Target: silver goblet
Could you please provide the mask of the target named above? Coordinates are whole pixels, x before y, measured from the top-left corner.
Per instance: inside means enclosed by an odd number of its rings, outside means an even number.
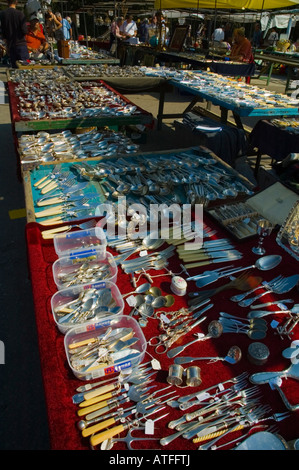
[[[267,252],[263,246],[264,239],[265,237],[270,235],[273,229],[273,226],[268,220],[264,219],[260,219],[257,223],[257,234],[259,235],[259,239],[258,246],[252,248],[252,252],[258,255],[263,255]]]

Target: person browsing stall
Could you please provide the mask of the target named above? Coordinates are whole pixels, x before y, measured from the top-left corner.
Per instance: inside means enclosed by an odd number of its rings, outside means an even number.
[[[230,58],[237,61],[242,62],[252,63],[254,59],[253,60],[252,47],[251,42],[245,37],[245,33],[244,28],[239,28],[234,31],[233,44],[231,49]]]
[[[54,39],[55,37],[56,30],[60,29],[62,28],[62,24],[56,17],[50,8],[49,7],[45,15],[45,26],[48,37]]]
[[[62,20],[62,24],[64,40],[66,40],[68,41],[72,39],[72,30],[71,23],[72,21],[70,17],[67,17]]]
[[[277,41],[279,40],[279,35],[275,27],[274,26],[271,30],[267,40],[268,45],[271,46],[276,46]]]
[[[217,28],[216,28],[213,33],[212,36],[213,41],[217,42],[221,42],[224,41],[225,34],[224,31],[224,27],[222,26]]]
[[[120,28],[120,30],[123,34],[125,38],[125,42],[130,42],[130,39],[136,37],[137,35],[137,26],[134,20],[132,15],[127,15],[126,19],[123,24]]]
[[[263,32],[262,34],[260,23],[256,23],[255,26],[255,28],[252,39],[252,46],[256,48],[260,48],[262,44],[263,40]]]
[[[24,13],[17,9],[17,0],[8,0],[8,8],[1,12],[0,17],[2,36],[6,43],[8,54],[13,68],[17,67],[16,61],[29,61],[29,54],[25,38],[27,30],[26,19]]]
[[[46,40],[45,35],[41,32],[39,20],[36,18],[31,19],[28,31],[25,37],[27,45],[28,50],[30,55],[30,58],[35,59],[42,58],[49,49],[49,45]]]

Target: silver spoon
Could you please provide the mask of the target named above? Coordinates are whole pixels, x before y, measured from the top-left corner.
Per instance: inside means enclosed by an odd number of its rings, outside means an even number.
[[[135,291],[130,292],[123,295],[123,298],[131,294],[138,293],[136,294],[140,294],[147,291],[151,286],[151,284],[149,283],[143,283],[135,289]]]
[[[295,314],[299,313],[299,304],[296,304],[292,309],[288,310],[265,311],[261,310],[257,310],[251,311],[247,314],[247,318],[252,319],[257,318],[261,318],[265,316],[278,314],[282,313],[286,314],[290,314],[295,313]]]
[[[212,362],[223,361],[227,362],[231,364],[235,364],[241,360],[242,354],[241,349],[237,346],[232,346],[225,357],[193,357],[184,357],[176,358],[174,361],[175,364],[183,364],[196,361],[199,360],[209,360]]]
[[[224,274],[220,274],[215,271],[208,274],[201,279],[197,280],[196,285],[198,287],[202,287],[223,277],[234,274],[238,272],[252,268],[256,268],[260,270],[265,271],[270,270],[277,266],[281,261],[282,257],[279,255],[268,255],[258,259],[255,264],[245,267],[236,269],[231,271]]]
[[[189,346],[199,341],[204,341],[211,338],[216,338],[220,337],[223,331],[223,327],[220,322],[219,322],[215,320],[210,323],[208,329],[209,334],[205,336],[201,334],[200,333],[195,335],[196,339],[182,346],[177,347],[171,350],[167,353],[168,358],[172,358],[179,354],[185,349]]]

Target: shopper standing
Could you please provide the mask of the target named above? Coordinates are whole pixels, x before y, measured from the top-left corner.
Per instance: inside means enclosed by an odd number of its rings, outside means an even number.
[[[8,0],[8,8],[0,13],[0,19],[3,39],[6,41],[7,49],[10,59],[12,68],[17,68],[16,61],[29,61],[29,54],[25,38],[27,31],[26,19],[24,13],[17,9],[17,0]]]
[[[77,19],[75,13],[71,18],[71,26],[72,32],[71,37],[73,41],[78,41],[78,34]]]
[[[140,42],[147,44],[149,43],[149,20],[146,18],[145,18],[140,25],[138,31],[139,38]]]
[[[54,16],[55,17],[54,21],[55,27],[54,36],[57,42],[62,40],[64,39],[63,32],[62,16],[61,13],[57,12],[56,12]]]
[[[224,41],[225,34],[224,33],[224,28],[225,27],[221,26],[217,28],[216,28],[213,33],[212,36],[213,41],[217,42],[221,42]]]
[[[271,30],[267,40],[269,46],[276,46],[276,44],[279,39],[279,35],[275,27],[274,26]]]
[[[133,20],[133,16],[132,15],[128,15],[127,14],[126,19],[120,28],[120,30],[123,34],[125,37],[125,42],[130,43],[130,39],[136,37],[137,35],[137,27],[136,22]]]
[[[263,39],[262,34],[260,23],[256,23],[255,25],[255,29],[253,35],[252,42],[252,46],[256,48],[259,48],[262,44]]]
[[[68,41],[72,39],[72,30],[71,23],[72,21],[70,17],[67,17],[62,20],[62,24],[64,40],[66,40]]]

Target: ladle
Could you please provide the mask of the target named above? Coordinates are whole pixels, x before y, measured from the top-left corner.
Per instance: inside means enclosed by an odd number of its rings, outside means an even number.
[[[232,346],[225,357],[180,357],[175,359],[174,362],[176,364],[181,364],[190,363],[199,360],[210,360],[210,362],[224,361],[229,363],[231,364],[235,364],[241,360],[242,354],[241,349],[237,346]]]
[[[260,270],[265,271],[270,270],[278,266],[281,261],[282,257],[279,255],[268,255],[258,259],[254,264],[246,267],[238,268],[222,274],[216,271],[212,271],[201,279],[197,280],[196,285],[198,287],[202,287],[223,277],[229,276],[238,272],[252,268],[256,268]]]

